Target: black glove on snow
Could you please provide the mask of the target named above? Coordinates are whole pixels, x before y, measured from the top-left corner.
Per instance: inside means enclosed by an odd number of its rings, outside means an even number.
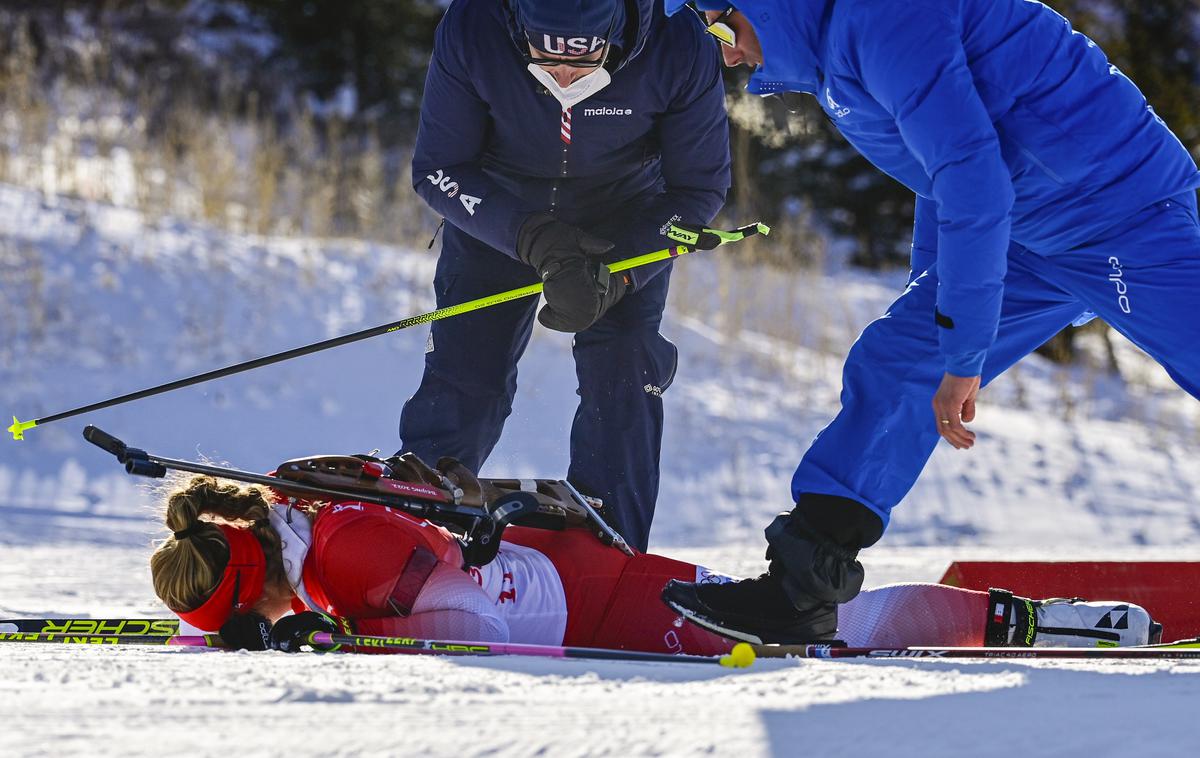
[[[351,634],[353,630],[349,620],[337,618],[311,611],[306,611],[295,615],[283,617],[276,622],[270,633],[270,648],[287,652],[299,652],[302,646],[307,644],[309,634],[318,632]],[[329,651],[338,649],[341,645],[325,646],[313,645],[316,650]]]
[[[623,275],[611,275],[602,257],[611,250],[613,245],[578,228],[561,222],[549,213],[534,213],[526,220],[519,231],[517,242],[517,257],[537,270],[543,282],[546,304],[539,313],[539,321],[548,328],[573,333],[584,331],[603,316],[626,293],[627,285]]]
[[[221,626],[219,633],[222,640],[227,646],[234,649],[260,651],[268,649],[271,645],[272,624],[260,614],[252,613],[233,615]]]

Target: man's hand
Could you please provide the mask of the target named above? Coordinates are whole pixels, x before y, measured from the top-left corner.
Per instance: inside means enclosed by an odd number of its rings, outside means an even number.
[[[625,294],[627,286],[623,276],[610,274],[602,257],[613,248],[612,243],[589,234],[581,229],[559,221],[550,213],[535,213],[526,220],[518,234],[517,251],[519,259],[536,269],[543,282],[546,304],[539,313],[539,321],[548,328],[571,333],[583,331],[595,322]]]
[[[935,420],[939,433],[957,449],[969,449],[974,445],[976,435],[964,427],[962,423],[974,421],[975,416],[976,400],[981,384],[981,377],[957,377],[946,372],[932,402]]]

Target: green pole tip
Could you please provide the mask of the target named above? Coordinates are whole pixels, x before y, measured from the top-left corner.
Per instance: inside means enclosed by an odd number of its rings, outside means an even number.
[[[770,234],[771,230],[769,226],[760,222],[756,222],[756,229],[758,233],[767,236]]]
[[[13,424],[7,430],[13,437],[15,441],[23,440],[25,430],[35,427],[38,423],[35,421],[21,422],[13,415]]]

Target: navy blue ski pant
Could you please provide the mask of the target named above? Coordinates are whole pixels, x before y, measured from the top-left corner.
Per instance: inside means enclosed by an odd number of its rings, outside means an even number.
[[[983,367],[984,385],[1087,311],[1093,312],[1159,362],[1185,391],[1200,399],[1200,229],[1194,192],[1146,208],[1096,241],[1058,254],[1040,254],[1015,244],[1010,247],[1002,311],[997,337]],[[892,509],[911,488],[940,438],[930,404],[944,372],[935,319],[936,271],[932,269],[917,277],[883,317],[870,324],[852,347],[844,367],[840,413],[812,442],[791,482],[795,499],[808,492],[846,497],[866,505],[887,523]]]
[[[591,328],[575,336],[573,347],[580,400],[571,430],[569,480],[585,494],[603,499],[605,519],[632,545],[645,551],[659,487],[659,462],[663,423],[662,393],[674,378],[677,348],[658,332],[669,285],[669,269],[625,297]],[[453,456],[477,472],[498,442],[517,389],[517,364],[530,339],[539,299],[526,298],[432,323],[423,379],[416,393],[405,404],[399,424],[403,450],[412,451],[432,463],[442,456]],[[439,308],[537,282],[537,272],[447,224],[435,278],[436,303]],[[545,419],[547,427],[561,423],[560,419]]]

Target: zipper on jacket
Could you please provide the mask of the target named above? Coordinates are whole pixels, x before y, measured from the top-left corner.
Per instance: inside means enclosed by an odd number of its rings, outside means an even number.
[[[560,113],[560,140],[562,144],[559,175],[553,182],[550,195],[549,212],[554,213],[557,207],[557,195],[561,180],[567,176],[568,166],[568,153],[570,145],[569,139],[573,139],[573,126],[566,126],[572,122],[569,110]]]

